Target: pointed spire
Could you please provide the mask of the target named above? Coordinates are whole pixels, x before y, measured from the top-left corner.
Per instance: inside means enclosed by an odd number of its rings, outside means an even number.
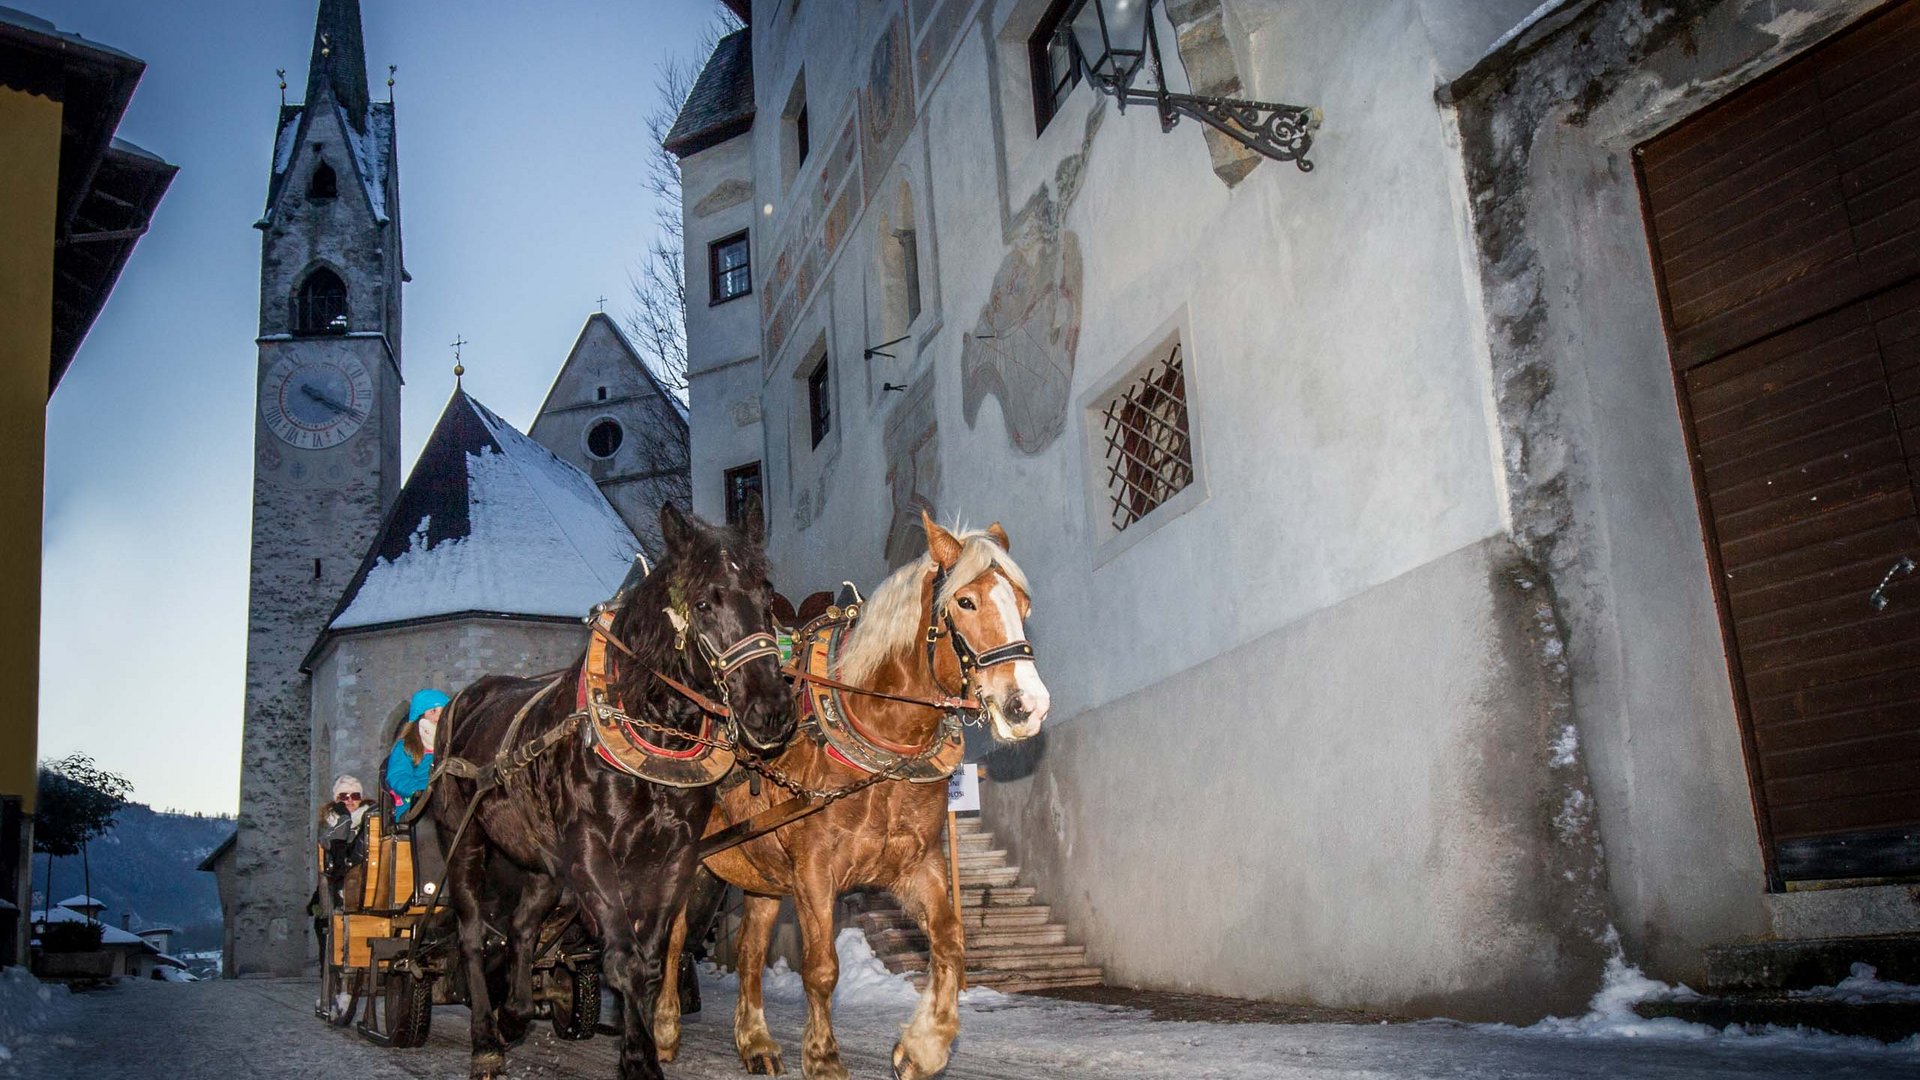
[[[306,103],[311,106],[320,102],[323,92],[340,105],[349,122],[358,131],[365,132],[369,96],[359,0],[320,0],[308,76]]]

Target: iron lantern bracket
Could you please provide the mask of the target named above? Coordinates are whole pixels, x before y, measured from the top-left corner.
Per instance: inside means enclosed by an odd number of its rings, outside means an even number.
[[[1315,168],[1306,156],[1324,117],[1319,108],[1170,91],[1166,87],[1166,66],[1153,12],[1156,0],[1146,0],[1141,41],[1116,44],[1111,40],[1104,0],[1084,0],[1093,5],[1097,17],[1102,51],[1097,57],[1089,57],[1073,31],[1060,29],[1080,74],[1100,92],[1113,97],[1122,113],[1130,103],[1154,106],[1164,132],[1171,131],[1183,115],[1210,126],[1257,153],[1278,161],[1291,161],[1304,173]],[[1143,71],[1151,75],[1152,86],[1143,89],[1134,84]]]
[[[1128,103],[1154,106],[1163,131],[1172,131],[1182,114],[1214,128],[1256,152],[1275,160],[1293,162],[1301,172],[1311,172],[1315,166],[1306,156],[1323,118],[1319,108],[1212,96],[1175,93],[1157,89],[1145,90],[1116,85],[1097,76],[1088,79],[1096,88],[1114,98],[1123,113]]]

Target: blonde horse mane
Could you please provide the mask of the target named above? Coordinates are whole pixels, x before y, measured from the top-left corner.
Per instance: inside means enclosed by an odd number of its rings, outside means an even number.
[[[928,554],[890,574],[865,603],[837,663],[836,679],[858,683],[870,677],[887,658],[903,646],[924,640],[925,622],[919,605],[923,585],[935,565]],[[984,531],[954,531],[955,538],[961,542],[961,554],[935,601],[935,616],[944,611],[957,591],[991,569],[998,568],[1021,593],[1030,593],[1026,576],[1009,554]]]

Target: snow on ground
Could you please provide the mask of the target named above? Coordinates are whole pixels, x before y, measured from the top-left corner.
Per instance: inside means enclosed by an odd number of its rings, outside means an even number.
[[[43,984],[23,967],[7,967],[0,970],[0,1064],[9,1061],[25,1037],[68,1015],[72,1008],[69,992],[62,986]]]
[[[1790,996],[1797,998],[1838,1001],[1848,1004],[1862,1004],[1878,1002],[1920,1001],[1920,985],[1882,981],[1877,978],[1877,968],[1865,963],[1853,963],[1849,977],[1832,986],[1792,992]]]

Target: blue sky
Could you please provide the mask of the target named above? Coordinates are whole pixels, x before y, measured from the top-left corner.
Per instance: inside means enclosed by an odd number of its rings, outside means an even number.
[[[249,545],[260,234],[250,227],[264,204],[279,95],[274,69],[288,68],[289,100],[301,99],[317,0],[3,0],[70,31],[139,56],[149,65],[118,133],[180,166],[180,173],[48,408],[40,739],[42,759],[82,750],[134,782],[134,798],[160,808],[231,812],[237,807]],[[629,276],[653,234],[653,205],[643,183],[648,147],[643,123],[662,59],[694,57],[718,7],[709,0],[361,0],[374,97],[384,99],[386,66],[394,63],[407,264],[403,457],[410,465],[452,388],[450,341],[465,336],[466,389],[524,430],[597,297],[617,316],[628,306]]]

